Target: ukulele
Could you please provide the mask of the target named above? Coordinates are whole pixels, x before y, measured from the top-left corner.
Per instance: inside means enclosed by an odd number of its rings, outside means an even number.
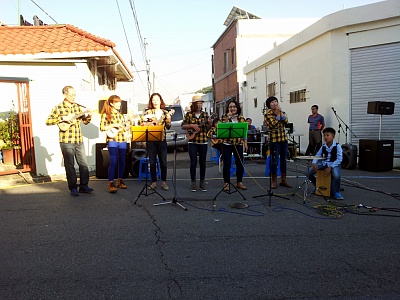
[[[158,120],[155,114],[147,114],[149,115],[144,115],[145,120],[147,120],[147,122],[152,122],[154,126],[160,125],[161,122],[163,118],[163,114]],[[173,110],[172,108],[171,110],[167,112],[167,116],[172,116],[175,112],[174,108]]]
[[[76,114],[68,121],[61,121],[61,122],[57,124],[60,130],[65,132],[66,131],[74,124],[75,124],[77,119],[86,114],[91,112],[90,109],[88,109],[83,112]]]
[[[126,125],[128,125],[133,121],[139,117],[136,115],[135,115],[131,117],[133,118],[129,118],[122,122],[120,125],[116,124],[117,127],[114,127],[108,130],[107,131],[106,133],[108,138],[115,138],[119,132],[125,129],[126,130],[130,129],[128,128],[130,127]]]
[[[190,140],[194,139],[197,133],[196,131],[191,128],[189,129],[187,129],[185,133],[188,140]],[[211,118],[212,122],[218,115],[215,113],[214,113],[208,118]],[[198,125],[200,127],[204,126],[208,121],[208,119]]]

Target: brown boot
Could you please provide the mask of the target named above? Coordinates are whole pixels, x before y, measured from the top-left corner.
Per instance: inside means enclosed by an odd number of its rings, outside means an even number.
[[[242,184],[242,182],[237,182],[236,187],[241,190],[247,190],[247,187]]]
[[[117,187],[121,189],[127,189],[127,187],[121,178],[119,178],[117,183]]]
[[[116,193],[117,191],[116,186],[115,188],[114,183],[113,181],[109,181],[108,184],[108,192],[111,193]]]
[[[277,187],[277,174],[272,174],[272,182],[271,187],[272,189],[276,189]]]
[[[292,187],[286,180],[286,173],[282,173],[281,180],[279,185],[282,186],[290,188]]]

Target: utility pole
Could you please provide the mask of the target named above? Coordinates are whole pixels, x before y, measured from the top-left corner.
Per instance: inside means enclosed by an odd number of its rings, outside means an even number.
[[[156,92],[155,79],[155,74],[153,71],[153,92]]]
[[[144,48],[146,60],[146,67],[147,79],[148,95],[150,99],[151,91],[150,72],[150,62],[147,58],[147,47],[148,43],[146,42],[146,38],[144,38]]]

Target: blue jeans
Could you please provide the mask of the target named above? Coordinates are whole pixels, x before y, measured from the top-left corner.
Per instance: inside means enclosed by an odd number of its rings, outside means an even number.
[[[64,161],[64,165],[66,172],[67,180],[69,189],[77,188],[77,176],[74,164],[75,164],[75,158],[79,168],[80,186],[88,185],[89,179],[89,171],[85,152],[84,143],[60,143],[60,147],[63,155]]]
[[[331,169],[331,196],[333,196],[336,192],[340,192],[341,173],[340,172],[340,165],[336,167]],[[316,180],[315,173],[312,167],[309,167],[307,170],[306,175],[310,181],[312,181],[315,186],[316,184]],[[321,164],[323,163],[321,163],[317,164],[317,170],[323,170],[327,168],[327,166],[323,165]]]
[[[127,148],[127,143],[125,142],[121,142],[109,141],[108,144],[108,148],[110,160],[110,163],[108,171],[108,178],[109,182],[114,180],[116,167],[118,166],[118,178],[123,178],[124,173],[125,169],[126,156]]]
[[[188,151],[190,159],[190,171],[191,181],[195,181],[196,179],[197,157],[197,153],[199,157],[200,175],[200,180],[205,180],[206,166],[207,152],[208,146],[207,144],[203,144],[189,143],[188,146]]]
[[[230,181],[230,170],[232,161],[232,153],[233,155],[235,160],[236,168],[236,174],[237,182],[242,182],[244,172],[244,168],[242,163],[243,161],[243,146],[241,145],[237,145],[233,146],[233,145],[222,144],[222,148],[223,166],[223,175],[224,183],[229,183]]]
[[[288,142],[287,141],[283,142],[271,142],[270,145],[270,154],[272,159],[271,161],[272,165],[271,170],[271,174],[276,175],[277,173],[278,159],[280,159],[280,170],[282,174],[287,172],[286,171],[286,162],[288,150]]]
[[[157,181],[156,166],[156,159],[158,155],[159,160],[161,175],[161,179],[162,181],[166,181],[167,171],[167,142],[165,141],[159,141],[155,142],[147,142],[147,149],[150,165],[150,171],[151,179],[152,183]]]

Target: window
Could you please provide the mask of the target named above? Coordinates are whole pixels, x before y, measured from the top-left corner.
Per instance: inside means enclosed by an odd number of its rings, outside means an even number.
[[[236,58],[235,53],[235,48],[231,48],[231,62],[233,66],[235,63]]]
[[[252,99],[254,100],[254,108],[257,108],[257,98]]]
[[[290,92],[290,103],[293,103],[306,102],[306,89],[300,89],[302,90],[293,91],[295,92]]]
[[[277,95],[276,94],[276,83],[274,82],[267,85],[267,95],[268,97],[273,96]]]
[[[228,61],[229,57],[228,51],[227,50],[224,54],[224,73],[228,72],[228,67],[229,59]]]

